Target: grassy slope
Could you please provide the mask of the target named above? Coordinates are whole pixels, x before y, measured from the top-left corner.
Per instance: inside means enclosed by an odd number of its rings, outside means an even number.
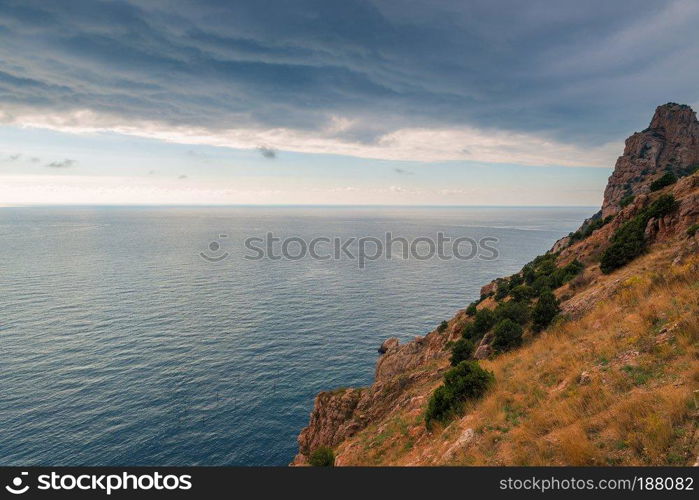
[[[677,248],[667,243],[611,275],[600,275],[575,293],[606,290],[593,308],[577,319],[560,321],[519,349],[481,364],[496,373],[497,384],[483,400],[470,404],[463,418],[428,432],[423,425],[424,408],[430,393],[441,381],[438,374],[425,385],[413,389],[415,404],[395,410],[381,422],[373,424],[342,444],[338,450],[338,465],[458,464],[517,465],[693,464],[697,452],[695,433],[697,414],[692,392],[699,387],[699,256],[690,257],[683,265],[672,265]],[[467,429],[475,430],[475,438],[468,444],[454,449],[454,442]]]

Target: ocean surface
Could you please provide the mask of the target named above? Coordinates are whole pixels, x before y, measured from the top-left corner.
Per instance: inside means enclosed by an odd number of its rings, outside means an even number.
[[[296,435],[307,422],[315,394],[321,390],[371,384],[379,343],[393,335],[404,341],[428,332],[479,296],[480,287],[496,277],[513,273],[591,215],[595,208],[344,208],[262,207],[190,208],[36,207],[32,208],[0,208],[0,465],[286,465],[297,451]],[[450,237],[496,238],[497,260],[489,250],[470,260],[403,257],[400,244],[390,260],[383,257],[360,264],[346,255],[328,259],[245,259],[260,254],[245,248],[245,238],[264,237],[268,232],[279,238],[337,238],[356,249],[350,238],[373,237],[437,238],[438,231]],[[286,246],[291,257],[300,254],[298,239]],[[332,254],[328,245],[319,245],[316,254]],[[430,245],[422,240],[416,248],[426,255]]]

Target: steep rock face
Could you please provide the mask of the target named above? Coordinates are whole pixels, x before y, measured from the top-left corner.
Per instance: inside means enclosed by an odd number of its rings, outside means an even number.
[[[457,338],[466,316],[464,312],[460,312],[450,321],[446,330],[442,332],[434,331],[423,337],[416,337],[413,341],[400,345],[397,339],[390,339],[382,344],[385,352],[377,361],[374,383],[369,388],[355,389],[346,389],[321,393],[316,397],[308,426],[302,430],[298,438],[299,452],[291,465],[303,465],[312,451],[322,446],[333,447],[352,436],[372,422],[378,421],[390,412],[395,411],[415,402],[411,400],[409,389],[419,383],[432,379],[438,380],[441,372],[436,371],[415,370],[423,368],[433,360],[444,360],[447,355],[445,347],[448,342]]]
[[[685,175],[694,166],[699,164],[699,123],[694,112],[689,106],[670,103],[657,108],[649,127],[645,130],[634,134],[626,140],[624,154],[618,159],[605,191],[602,209],[602,218],[616,213],[620,210],[620,202],[626,195],[636,195],[649,192],[649,185],[668,170],[678,176]]]

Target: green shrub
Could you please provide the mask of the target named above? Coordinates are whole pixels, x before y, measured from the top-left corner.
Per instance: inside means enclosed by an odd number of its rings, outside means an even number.
[[[699,164],[696,164],[680,169],[679,174],[682,177],[694,174],[696,172],[699,170]]]
[[[514,301],[522,302],[527,301],[532,298],[536,296],[536,294],[534,290],[531,286],[523,284],[515,287],[511,290],[510,295]]]
[[[510,289],[511,289],[518,286],[523,284],[524,280],[521,274],[515,274],[510,277],[509,281]]]
[[[473,302],[467,307],[466,312],[466,314],[469,316],[474,316],[477,312],[477,303]]]
[[[634,217],[622,225],[615,233],[612,238],[612,244],[603,252],[600,262],[600,267],[603,273],[607,274],[623,266],[643,253],[646,247],[645,230],[649,220],[653,218],[661,217],[675,210],[679,206],[672,195],[664,194]]]
[[[627,194],[620,200],[619,205],[623,208],[629,205],[634,201],[635,197],[635,195],[631,194]]]
[[[536,333],[547,327],[560,311],[557,299],[551,290],[547,289],[542,292],[537,302],[532,311],[532,328]]]
[[[481,335],[486,333],[495,324],[496,320],[495,314],[492,310],[488,309],[482,309],[477,312],[473,323],[474,333],[478,335],[479,334]]]
[[[526,284],[531,285],[536,278],[536,272],[533,265],[530,263],[526,265],[525,265],[522,270],[523,277]]]
[[[438,332],[441,333],[445,331],[448,327],[448,322],[445,320],[441,322],[437,329]]]
[[[494,333],[494,340],[492,345],[495,350],[502,352],[520,346],[522,342],[523,329],[519,324],[510,319],[503,319],[495,326]]]
[[[695,234],[699,229],[699,224],[694,224],[687,229],[687,235],[691,237],[693,237]]]
[[[613,214],[603,219],[599,213],[598,213],[587,223],[580,229],[574,233],[570,234],[570,242],[571,244],[577,241],[582,240],[586,238],[591,235],[594,231],[602,227],[610,222],[614,218]]]
[[[554,287],[553,281],[550,275],[539,275],[534,281],[531,286],[534,291],[536,296],[540,295],[541,291],[545,289]]]
[[[572,279],[584,269],[584,265],[576,259],[563,267],[558,268],[552,273],[550,283],[554,289],[561,286]]]
[[[335,458],[334,453],[332,449],[328,447],[320,447],[313,451],[309,457],[309,461],[310,465],[318,467],[330,467],[334,466]]]
[[[509,301],[500,303],[494,310],[497,322],[498,322],[504,319],[509,319],[521,325],[526,324],[529,319],[529,309],[526,303],[511,300]]]
[[[664,175],[652,183],[651,182],[650,189],[652,191],[656,191],[675,183],[677,181],[677,177],[671,172],[666,172]]]
[[[451,350],[450,362],[452,366],[456,366],[462,361],[470,359],[474,348],[475,344],[472,340],[466,338],[462,338],[453,343]]]
[[[434,420],[441,421],[445,421],[450,417],[456,409],[454,394],[444,385],[440,385],[433,393],[428,403],[425,418],[428,429]]]
[[[444,383],[434,391],[428,403],[425,419],[428,427],[435,421],[446,421],[461,411],[464,403],[469,400],[481,398],[494,381],[494,376],[492,372],[482,369],[476,361],[462,361],[456,366],[447,371],[444,377]]]
[[[498,280],[496,291],[494,297],[497,302],[505,298],[508,294],[510,290],[509,282],[506,280]]]

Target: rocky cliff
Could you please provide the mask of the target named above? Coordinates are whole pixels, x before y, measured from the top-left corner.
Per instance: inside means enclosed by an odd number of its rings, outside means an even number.
[[[618,158],[612,175],[605,190],[601,217],[612,215],[619,211],[623,198],[649,192],[651,183],[669,171],[678,177],[687,174],[699,165],[699,123],[694,112],[689,106],[672,103],[668,103],[657,108],[649,127],[641,132],[635,133],[626,140],[624,154]]]
[[[649,128],[630,137],[607,186],[601,213],[584,222],[579,231],[559,240],[549,254],[558,270],[573,262],[584,271],[555,290],[562,311],[557,321],[542,333],[526,330],[523,347],[503,354],[492,349],[493,333],[488,331],[476,344],[472,356],[496,374],[497,385],[483,401],[468,406],[463,417],[436,429],[428,429],[423,421],[427,402],[449,367],[450,344],[461,337],[474,312],[460,311],[445,326],[403,345],[391,338],[383,344],[371,387],[323,392],[317,396],[308,426],[299,434],[299,452],[292,465],[305,465],[311,452],[323,446],[335,449],[336,465],[517,464],[529,465],[691,463],[697,454],[690,398],[699,381],[697,365],[699,334],[696,318],[699,313],[699,175],[691,168],[699,162],[699,128],[694,111],[686,105],[668,104],[658,107]],[[600,258],[622,231],[642,219],[643,243],[649,250],[612,273],[600,271]],[[483,286],[476,310],[489,309],[514,298],[497,298],[496,291],[512,277]],[[656,217],[646,213],[662,197],[673,200],[671,208]],[[677,180],[651,190],[651,184],[669,170]]]

